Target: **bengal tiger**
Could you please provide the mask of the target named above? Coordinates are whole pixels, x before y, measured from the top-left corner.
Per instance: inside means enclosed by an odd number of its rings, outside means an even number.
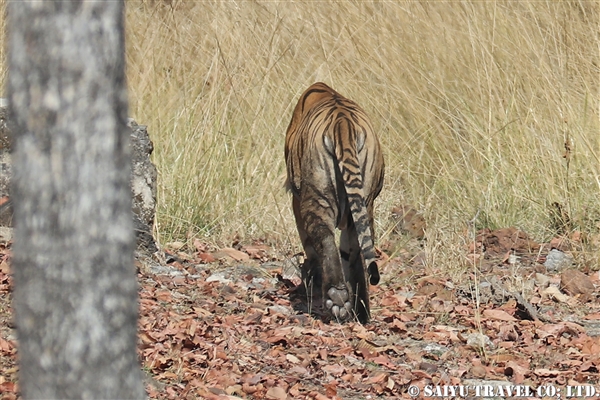
[[[344,97],[325,84],[320,82],[310,86],[301,96],[295,108],[286,134],[285,155],[287,174],[287,185],[293,194],[293,210],[299,235],[307,258],[302,267],[302,277],[307,288],[320,293],[322,301],[321,307],[327,318],[343,321],[356,317],[363,324],[370,320],[369,284],[377,285],[380,277],[376,261],[373,236],[373,202],[382,190],[384,175],[384,161],[378,139],[366,114],[358,104]],[[341,230],[340,245],[338,250],[335,240],[335,227]]]

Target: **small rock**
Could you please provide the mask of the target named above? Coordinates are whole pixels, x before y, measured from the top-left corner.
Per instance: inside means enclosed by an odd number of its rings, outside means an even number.
[[[146,251],[150,254],[154,254],[158,249],[152,235],[156,203],[157,170],[150,158],[153,151],[153,144],[149,137],[146,126],[137,124],[131,117],[126,124],[131,129],[130,138],[132,167],[130,184],[132,195],[133,218],[138,250]],[[10,153],[11,139],[10,127],[11,123],[8,119],[8,100],[0,97],[0,198],[9,196],[10,189],[11,167]],[[0,205],[0,226],[12,226],[13,209],[12,201],[6,205]]]
[[[218,271],[213,274],[206,279],[206,282],[218,282],[222,283],[227,284],[232,282],[232,278],[231,280],[230,277],[229,271]]]
[[[134,214],[137,215],[142,223],[149,227],[153,226],[156,206],[157,176],[157,170],[150,158],[154,148],[153,144],[149,137],[146,125],[138,125],[131,117],[128,121],[128,125],[131,130],[130,136],[131,150],[132,174],[130,183],[131,187],[133,200],[132,204]]]
[[[560,291],[559,288],[553,285],[551,285],[541,292],[541,294],[550,298],[555,301],[563,303],[566,303],[571,298]]]
[[[287,354],[285,359],[291,363],[296,364],[300,363],[300,360],[295,356],[291,354]]]
[[[565,253],[561,251],[556,249],[552,249],[548,254],[544,263],[549,273],[550,272],[558,272],[565,269],[570,267],[574,264],[574,260],[572,256]]]
[[[561,284],[560,288],[565,292],[573,296],[579,295],[583,301],[589,301],[592,295],[595,290],[595,288],[589,277],[585,274],[575,269],[569,269],[561,272]]]
[[[293,256],[283,262],[282,269],[282,278],[290,281],[297,286],[302,283],[301,270],[301,266],[303,261],[303,257],[299,256]]]
[[[282,266],[284,263],[285,262],[275,261],[269,261],[271,262],[266,262],[262,264],[262,268],[266,270],[272,270],[282,268]]]
[[[440,356],[445,353],[449,349],[445,347],[436,343],[427,343],[423,346],[422,347],[422,351],[429,354],[433,354],[439,356]]]
[[[238,277],[251,275],[253,277],[260,277],[271,276],[260,266],[245,265],[241,264],[243,265],[238,265],[234,267],[230,268],[232,274]]]
[[[149,267],[150,272],[156,275],[178,276],[183,276],[184,274],[183,272],[175,268],[169,266],[157,265],[153,265]]]
[[[600,335],[600,321],[589,321],[584,320],[580,321],[576,321],[584,325],[585,330],[586,334],[591,337],[599,337]]]
[[[288,316],[292,314],[292,310],[288,307],[287,307],[280,305],[275,305],[267,307],[267,310],[272,313],[275,313],[283,315]]]
[[[550,283],[550,277],[549,277],[546,275],[540,273],[536,273],[535,276],[535,281],[540,288],[544,289],[548,287]]]
[[[473,333],[469,335],[468,334],[467,338],[467,345],[472,347],[476,349],[480,349],[487,348],[493,349],[495,346],[488,336],[480,333]]]

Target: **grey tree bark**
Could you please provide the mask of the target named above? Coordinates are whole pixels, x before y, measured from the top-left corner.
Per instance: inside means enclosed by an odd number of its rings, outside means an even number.
[[[134,240],[131,211],[129,130],[126,125],[127,101],[124,68],[124,0],[108,1],[58,0],[54,1],[11,1],[8,5],[9,72],[8,87],[11,118],[14,122],[12,195],[14,210],[13,266],[15,287],[14,304],[20,366],[19,384],[24,398],[124,399],[145,397],[136,351],[136,326],[138,311],[136,277],[133,262]]]

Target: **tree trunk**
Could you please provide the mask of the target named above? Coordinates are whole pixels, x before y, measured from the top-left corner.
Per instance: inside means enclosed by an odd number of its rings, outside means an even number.
[[[15,286],[14,301],[20,366],[19,385],[24,398],[124,399],[145,397],[136,351],[136,326],[138,311],[136,278],[133,262],[134,240],[131,209],[129,132],[126,125],[127,101],[124,68],[124,1],[96,1],[62,0],[58,1],[12,1],[8,3],[9,65],[8,90],[13,123],[13,170],[12,191],[14,211],[13,269]]]

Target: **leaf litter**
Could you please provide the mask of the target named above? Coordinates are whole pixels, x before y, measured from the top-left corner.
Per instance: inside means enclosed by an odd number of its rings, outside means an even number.
[[[533,242],[526,234],[511,227],[496,231],[482,230],[464,252],[465,263],[475,263],[459,281],[430,266],[424,269],[420,244],[392,258],[382,253],[387,279],[371,291],[373,315],[369,325],[328,323],[300,311],[292,296],[300,277],[290,273],[290,258],[280,257],[266,243],[238,244],[218,249],[196,240],[189,250],[181,242],[167,248],[168,264],[152,267],[157,261],[143,257],[137,260],[140,301],[138,350],[150,399],[335,399],[408,398],[407,386],[452,385],[495,382],[536,387],[540,385],[598,384],[600,365],[600,307],[597,300],[598,272],[582,270],[549,273],[543,262],[550,251],[578,254],[564,240],[552,239],[561,246]],[[16,361],[17,345],[11,320],[10,243],[0,243],[0,389],[5,399],[19,398]]]

